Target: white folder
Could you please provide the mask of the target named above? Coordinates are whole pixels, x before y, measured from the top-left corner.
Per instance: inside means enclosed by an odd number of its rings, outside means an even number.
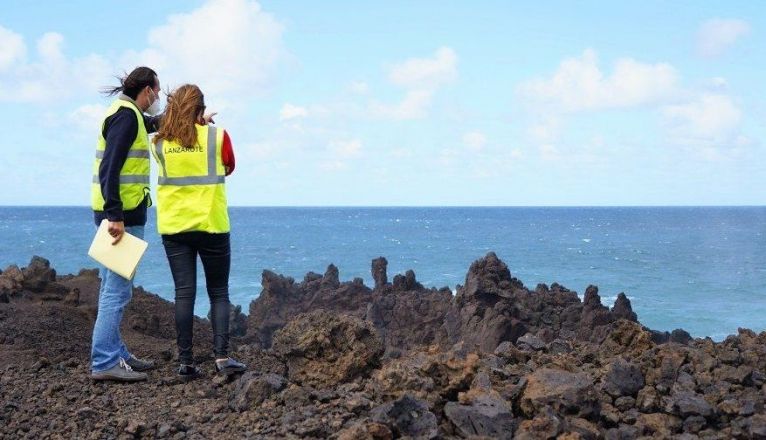
[[[137,267],[148,246],[147,242],[127,232],[124,233],[121,239],[117,244],[113,245],[114,238],[108,232],[108,220],[104,219],[101,223],[95,235],[92,243],[88,251],[88,255],[109,269],[129,280],[134,277]]]

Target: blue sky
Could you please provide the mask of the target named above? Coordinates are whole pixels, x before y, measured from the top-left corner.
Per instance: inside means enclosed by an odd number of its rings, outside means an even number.
[[[597,2],[403,2],[367,3],[336,1],[311,5],[305,2],[226,0],[191,1],[69,2],[5,0],[0,20],[0,114],[4,130],[5,169],[0,174],[0,205],[88,205],[92,158],[101,115],[110,101],[97,92],[121,72],[143,64],[156,68],[164,88],[195,81],[206,93],[208,108],[220,111],[217,122],[231,133],[237,158],[237,172],[227,181],[230,205],[764,205],[766,92],[762,79],[766,66],[764,6],[759,2],[641,2],[634,5]]]

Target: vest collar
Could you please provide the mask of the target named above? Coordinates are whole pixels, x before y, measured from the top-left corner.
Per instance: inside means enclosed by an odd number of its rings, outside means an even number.
[[[140,108],[134,99],[123,93],[121,93],[118,97],[119,100],[121,100],[129,102],[132,104],[140,111]]]

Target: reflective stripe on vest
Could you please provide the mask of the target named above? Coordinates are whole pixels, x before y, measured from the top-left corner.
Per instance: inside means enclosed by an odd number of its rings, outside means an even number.
[[[119,184],[143,184],[150,185],[150,176],[146,175],[119,175]],[[93,176],[93,183],[100,184],[99,176]]]
[[[147,148],[147,150],[132,150],[128,151],[127,158],[143,158],[150,159],[150,152]],[[96,159],[104,159],[105,150],[96,150]]]
[[[216,166],[216,136],[217,132],[216,127],[208,127],[207,146],[207,156],[208,168],[206,176],[167,177],[166,164],[163,149],[163,140],[159,140],[155,145],[155,152],[157,156],[161,170],[158,177],[158,185],[164,185],[181,186],[221,184],[225,182],[225,177],[217,175]]]

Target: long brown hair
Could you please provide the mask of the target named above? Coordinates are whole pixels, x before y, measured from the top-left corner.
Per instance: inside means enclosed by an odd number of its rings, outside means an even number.
[[[159,130],[154,139],[155,144],[160,140],[174,141],[187,148],[194,147],[197,143],[197,132],[194,124],[199,120],[205,109],[204,96],[198,86],[191,84],[186,84],[179,87],[168,96],[167,105],[161,121]]]

